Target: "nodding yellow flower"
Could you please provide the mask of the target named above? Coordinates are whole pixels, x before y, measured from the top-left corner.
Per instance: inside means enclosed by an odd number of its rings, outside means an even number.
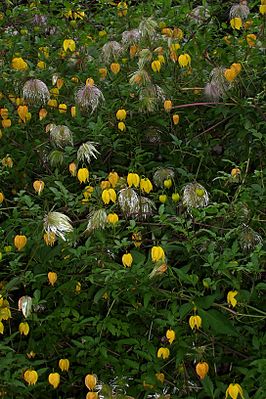
[[[137,188],[138,187],[140,182],[140,178],[138,174],[136,173],[129,173],[127,177],[127,183],[129,187],[132,187],[133,186]]]
[[[159,358],[163,358],[164,360],[168,358],[170,355],[170,350],[167,348],[162,347],[158,349],[157,353],[157,357]]]
[[[48,280],[51,285],[52,285],[53,287],[56,282],[58,277],[56,272],[49,272],[48,275]]]
[[[189,54],[185,53],[186,54],[181,54],[178,58],[178,62],[181,67],[185,67],[190,66],[191,62],[191,58]]]
[[[156,262],[161,260],[164,261],[165,259],[165,254],[163,248],[160,246],[153,246],[151,250],[151,257],[153,262]]]
[[[174,193],[173,192],[172,197],[173,202],[178,202],[180,198],[180,195],[178,193]]]
[[[11,65],[12,69],[19,70],[24,70],[28,69],[28,64],[24,61],[22,57],[14,57],[11,62]]]
[[[171,345],[175,339],[175,331],[171,329],[168,329],[166,333],[166,337],[168,340]]]
[[[5,198],[3,193],[1,191],[0,193],[0,205],[4,200]]]
[[[169,179],[164,180],[163,184],[165,188],[169,188],[168,189],[172,187],[172,181],[169,177]]]
[[[59,367],[61,370],[62,371],[68,371],[70,366],[70,363],[68,359],[60,359],[59,362]]]
[[[118,176],[117,172],[110,172],[108,176],[108,180],[113,188],[116,186],[119,180],[119,174]]]
[[[161,66],[161,62],[159,60],[155,60],[151,63],[151,67],[154,72],[160,72]]]
[[[237,304],[237,299],[236,301],[235,297],[238,293],[238,291],[234,290],[236,291],[229,291],[227,295],[227,303],[233,307],[235,307]]]
[[[102,67],[103,68],[99,68],[99,71],[98,69],[100,76],[101,80],[104,80],[106,77],[108,72],[106,68]]]
[[[230,24],[233,29],[240,30],[242,26],[242,19],[239,17],[234,17],[236,18],[232,18],[230,21]]]
[[[40,120],[44,119],[47,115],[48,113],[46,109],[45,108],[41,108],[39,111],[39,118]]]
[[[164,383],[165,377],[164,373],[161,373],[159,372],[155,374],[156,379],[162,384]]]
[[[76,48],[75,41],[72,39],[65,39],[63,43],[63,47],[64,51],[67,51],[68,49],[72,52],[74,52]]]
[[[123,255],[122,258],[122,263],[124,267],[131,267],[131,266],[133,262],[133,258],[131,254],[129,253],[127,253]]]
[[[7,108],[1,108],[0,110],[0,114],[3,119],[8,119],[8,115],[9,111]]]
[[[108,205],[112,200],[113,204],[116,200],[116,193],[114,189],[110,188],[106,189],[104,189],[102,193],[102,199],[104,203],[104,204]]]
[[[118,74],[121,68],[119,63],[112,63],[110,66],[110,68],[111,72],[115,74],[115,75]]]
[[[147,193],[151,193],[150,192],[153,188],[153,186],[151,182],[148,178],[142,178],[140,181],[140,188],[143,192]]]
[[[167,195],[163,194],[159,196],[159,200],[163,205],[167,200]]]
[[[57,100],[55,99],[50,99],[47,104],[49,106],[52,108],[57,108],[58,104]]]
[[[77,113],[76,106],[71,106],[70,111],[71,115],[73,118],[76,117]]]
[[[27,237],[24,235],[16,235],[14,238],[14,244],[16,248],[18,251],[22,250],[25,246],[27,242]]]
[[[41,69],[45,69],[46,67],[46,63],[43,61],[38,61],[37,66],[37,68]]]
[[[58,105],[58,109],[60,113],[64,113],[67,112],[67,105],[63,103]]]
[[[33,182],[33,187],[36,193],[38,193],[39,196],[42,191],[43,191],[45,183],[44,185],[44,182],[41,180],[37,180]]]
[[[236,383],[236,384],[231,383],[228,387],[226,391],[226,395],[225,399],[229,398],[228,397],[228,396],[233,399],[237,399],[239,394],[241,398],[244,399],[243,391],[241,386],[240,385]]]
[[[120,109],[116,112],[116,116],[117,120],[122,121],[124,121],[126,119],[127,113],[125,109]]]
[[[141,232],[135,232],[137,233],[133,233],[132,236],[132,240],[135,246],[136,248],[137,246],[137,248],[141,246],[142,242],[142,236]]]
[[[69,167],[69,171],[72,176],[76,176],[77,174],[77,166],[73,161],[71,164],[70,162],[68,169]]]
[[[60,383],[60,374],[56,372],[54,373],[50,373],[48,377],[48,381],[50,385],[52,385],[55,390],[59,385]]]
[[[172,118],[174,125],[177,125],[179,122],[180,118],[178,114],[174,114],[172,117]]]
[[[78,281],[75,287],[75,291],[78,295],[81,291],[81,283],[79,282]]]
[[[84,183],[88,181],[89,177],[89,172],[87,168],[80,168],[77,173],[77,177],[80,182],[80,183]]]
[[[104,190],[110,188],[111,186],[110,182],[107,180],[105,180],[101,182],[100,185],[101,189]]]
[[[12,123],[10,119],[5,119],[1,121],[2,125],[3,128],[7,128],[11,127]]]
[[[202,320],[200,316],[198,315],[193,315],[195,316],[190,316],[189,321],[189,325],[192,330],[194,329],[198,329],[200,328],[202,324]]]
[[[4,325],[0,320],[0,334],[3,334],[4,332]]]
[[[111,213],[107,215],[107,222],[111,224],[116,224],[118,222],[119,218],[117,214],[115,213]]]
[[[98,392],[88,392],[86,395],[86,399],[98,399],[99,395]]]
[[[38,373],[34,370],[27,369],[24,373],[23,376],[24,380],[29,384],[27,385],[35,385],[38,379]]]
[[[172,108],[172,101],[170,100],[165,100],[164,103],[164,108],[166,112],[170,112]]]
[[[241,170],[238,168],[233,168],[231,171],[231,176],[234,177],[235,177],[241,174]]]
[[[266,4],[262,3],[259,8],[259,11],[262,15],[266,14]]]
[[[56,236],[55,233],[51,232],[49,233],[44,233],[43,237],[43,241],[44,240],[46,245],[49,246],[53,246],[56,240]]]
[[[237,74],[235,69],[231,68],[227,69],[225,69],[224,74],[225,79],[230,82],[234,80],[236,78]]]
[[[28,106],[24,105],[19,105],[17,109],[17,112],[21,120],[25,123],[26,123],[27,119],[26,120],[26,116],[28,112]]]
[[[122,1],[117,4],[117,14],[119,17],[126,16],[127,14],[128,7],[126,3],[127,2]]]
[[[29,329],[29,324],[26,322],[21,322],[19,325],[19,331],[21,335],[23,335],[27,336],[29,332],[30,328]]]
[[[123,132],[124,131],[126,130],[126,126],[124,122],[119,122],[118,125],[118,129]]]
[[[200,362],[196,364],[196,368],[195,368],[197,375],[201,378],[199,379],[204,379],[207,374],[209,370],[209,366],[207,362]]]
[[[256,44],[257,36],[254,34],[249,34],[246,36],[246,40],[249,46],[250,47],[254,47]]]
[[[173,33],[173,32],[171,28],[164,28],[161,30],[161,34],[166,36],[170,38],[172,37]]]
[[[241,64],[239,63],[233,63],[230,67],[230,68],[235,70],[237,75],[238,74],[241,72],[242,68]]]
[[[93,390],[95,387],[97,383],[97,376],[93,374],[87,374],[85,378],[85,383],[86,387],[90,390]]]

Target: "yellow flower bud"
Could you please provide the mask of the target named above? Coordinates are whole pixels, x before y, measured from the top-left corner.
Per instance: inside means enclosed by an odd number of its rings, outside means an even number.
[[[163,194],[159,196],[159,201],[164,204],[167,200],[167,195]]]
[[[165,100],[164,103],[164,108],[166,112],[170,112],[172,108],[172,101],[170,100]]]
[[[55,282],[56,283],[58,276],[57,278],[57,273],[53,272],[49,272],[48,275],[48,280],[51,285],[54,286]]]
[[[0,205],[4,200],[5,198],[3,193],[1,191],[0,193]]]
[[[118,125],[118,129],[123,132],[124,131],[126,130],[126,126],[124,122],[119,122]]]
[[[16,235],[14,238],[14,244],[18,251],[22,250],[24,248],[27,242],[27,237],[24,235]]]
[[[67,105],[63,103],[58,105],[58,109],[60,113],[64,113],[67,112]]]
[[[172,117],[172,118],[174,125],[178,125],[180,118],[178,114],[174,114]]]

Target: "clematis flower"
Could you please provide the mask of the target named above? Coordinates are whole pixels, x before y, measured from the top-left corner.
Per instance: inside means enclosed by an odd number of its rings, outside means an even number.
[[[237,303],[237,299],[236,301],[235,297],[238,293],[238,291],[234,290],[236,291],[229,291],[227,295],[227,303],[233,307],[235,307]]]
[[[77,157],[78,161],[81,161],[85,162],[85,159],[89,164],[90,162],[92,157],[96,159],[99,152],[95,147],[95,145],[98,143],[90,142],[85,142],[87,143],[83,143],[79,148],[77,152]]]
[[[226,391],[226,395],[225,399],[227,399],[229,397],[233,399],[237,399],[239,395],[242,399],[244,399],[243,391],[241,386],[238,384],[231,383],[228,387]]]
[[[29,79],[24,85],[22,90],[23,94],[23,99],[26,100],[31,103],[36,104],[45,104],[49,101],[50,97],[50,94],[48,89],[45,83],[38,79]]]
[[[170,350],[167,348],[162,347],[158,349],[157,353],[157,357],[159,358],[163,358],[164,360],[168,358],[170,355]]]

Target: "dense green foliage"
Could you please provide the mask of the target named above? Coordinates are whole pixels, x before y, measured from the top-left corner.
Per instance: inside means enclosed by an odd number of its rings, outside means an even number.
[[[46,398],[83,399],[88,391],[83,380],[88,373],[97,375],[98,385],[91,388],[103,398],[128,397],[224,398],[229,384],[235,384],[236,393],[227,390],[229,397],[264,399],[266,358],[265,313],[265,207],[266,145],[264,1],[241,2],[232,10],[233,2],[203,1],[200,9],[199,2],[170,0],[119,3],[104,0],[83,2],[79,1],[19,2],[5,0],[0,5],[0,93],[1,134],[0,199],[1,236],[0,253],[0,333],[0,396],[7,398]],[[209,373],[201,380],[195,368],[200,361],[208,363]],[[54,389],[48,381],[48,375],[54,372],[61,373],[60,385]],[[36,384],[26,384],[25,370],[36,370],[38,377]],[[60,371],[59,359],[69,359],[69,371]],[[41,80],[36,86],[31,79]]]

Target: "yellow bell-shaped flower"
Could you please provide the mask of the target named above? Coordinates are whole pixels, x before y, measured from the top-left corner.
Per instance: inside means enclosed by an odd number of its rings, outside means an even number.
[[[201,378],[199,379],[204,379],[207,374],[209,370],[209,366],[207,362],[200,362],[196,364],[196,368],[195,368],[197,375]]]
[[[63,43],[63,47],[64,51],[67,51],[68,49],[72,52],[74,52],[76,47],[75,42],[73,39],[65,39]]]
[[[23,376],[24,380],[29,384],[27,385],[35,385],[38,379],[38,373],[34,370],[27,369],[24,373]]]
[[[131,267],[131,266],[133,262],[133,258],[131,254],[129,253],[127,253],[123,255],[122,258],[122,263],[124,267]]]
[[[90,390],[93,390],[95,387],[97,383],[97,376],[93,374],[87,374],[85,378],[85,383],[86,387]]]
[[[156,262],[161,260],[164,261],[165,259],[165,254],[163,248],[160,246],[153,246],[151,250],[151,257],[153,262]]]
[[[70,363],[68,359],[60,359],[59,362],[59,367],[61,370],[62,371],[68,371],[70,366]]]
[[[19,331],[21,335],[23,335],[27,336],[29,332],[30,328],[29,329],[29,324],[26,322],[21,322],[19,325]]]
[[[60,374],[56,372],[52,373],[50,373],[48,377],[48,381],[50,385],[52,385],[55,390],[59,385],[60,383]]]

